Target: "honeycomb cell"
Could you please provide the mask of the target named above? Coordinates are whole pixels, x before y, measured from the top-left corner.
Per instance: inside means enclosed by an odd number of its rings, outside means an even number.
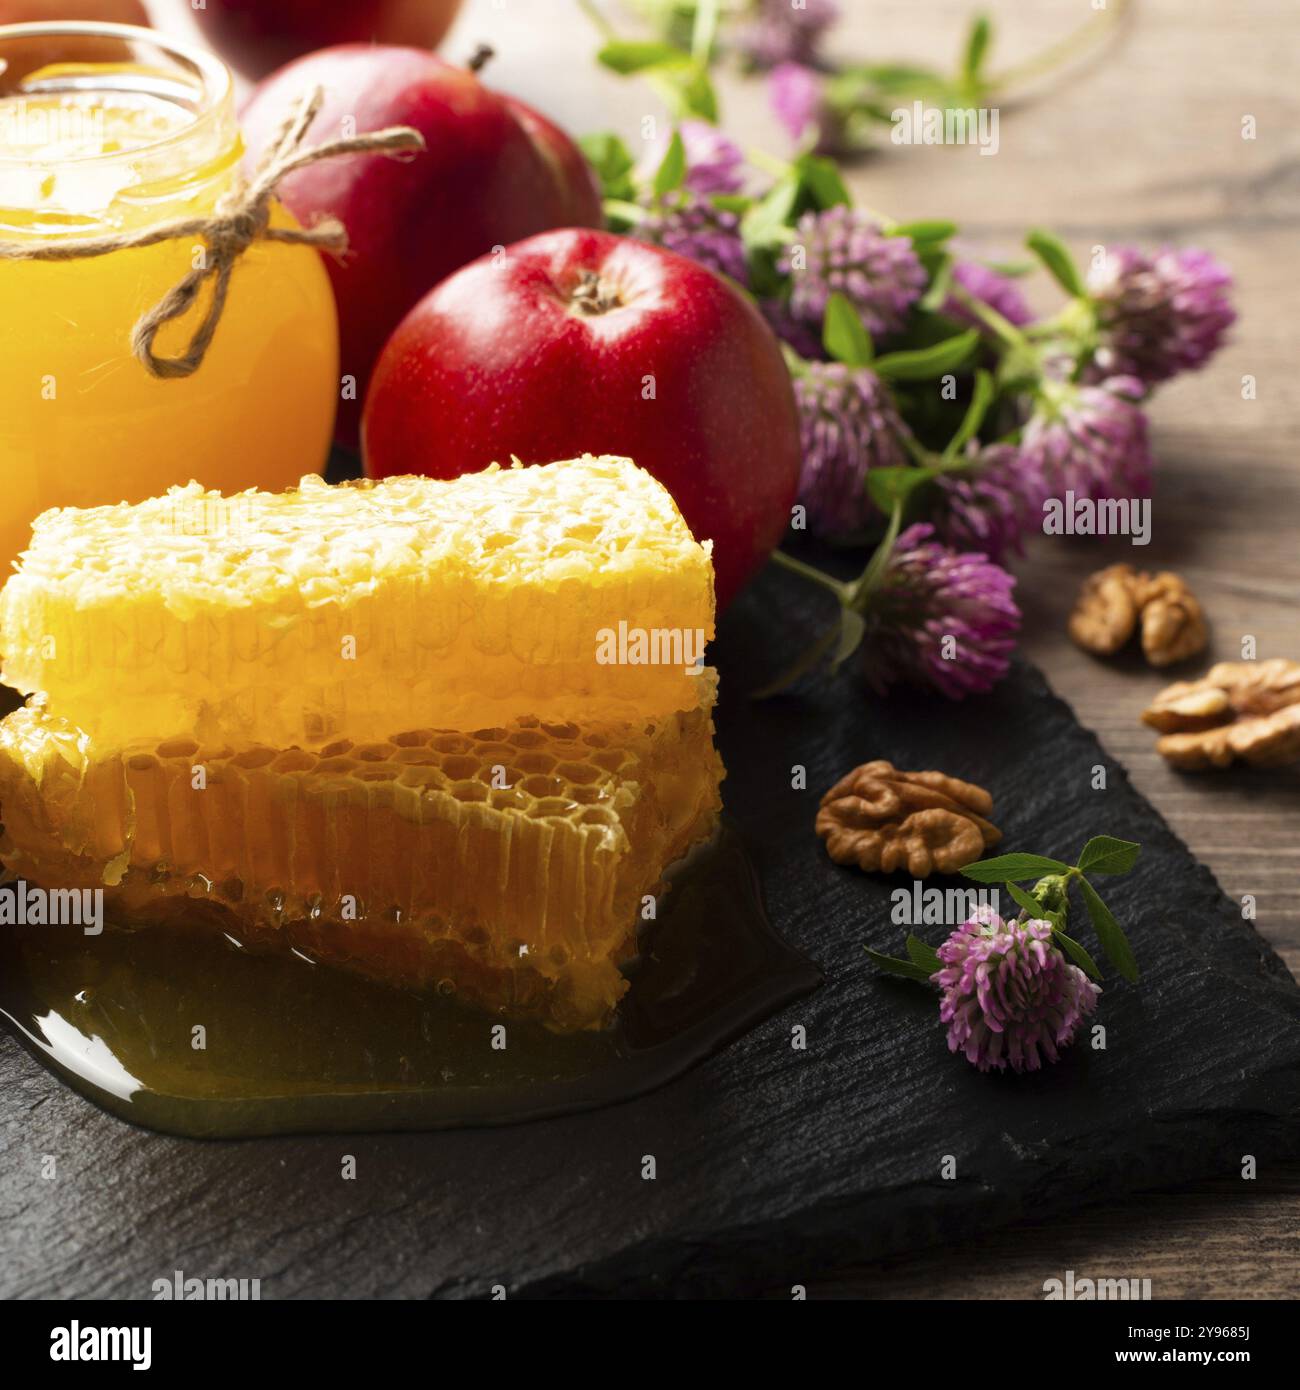
[[[431,741],[431,745],[436,752],[443,753],[468,753],[473,745],[472,739],[462,733],[440,732]]]
[[[638,903],[662,889],[663,870],[711,832],[719,805],[720,763],[713,748],[711,715],[717,682],[710,671],[698,679],[692,708],[653,724],[603,724],[604,753],[618,752],[616,771],[598,765],[584,731],[576,725],[519,722],[502,731],[518,759],[545,756],[553,770],[525,775],[511,788],[489,787],[465,736],[441,733],[413,746],[404,735],[354,745],[342,740],[319,752],[261,745],[224,750],[201,788],[192,777],[192,763],[206,751],[192,744],[155,740],[101,753],[82,729],[32,706],[0,720],[0,805],[4,806],[0,856],[12,875],[59,887],[102,887],[114,908],[134,920],[165,921],[182,930],[194,899],[209,901],[250,929],[316,958],[360,970],[409,987],[430,988],[448,979],[461,997],[510,1015],[536,1016],[557,1030],[602,1026],[626,986],[619,967],[634,950]],[[520,754],[515,737],[530,731],[544,742]]]
[[[567,761],[557,765],[556,774],[572,786],[586,786],[599,780],[601,776],[601,769],[586,762]]]
[[[434,730],[413,730],[393,735],[390,741],[395,747],[404,749],[423,748],[431,742],[434,736]]]

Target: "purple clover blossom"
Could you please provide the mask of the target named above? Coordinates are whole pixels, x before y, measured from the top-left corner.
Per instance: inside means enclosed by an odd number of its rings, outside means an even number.
[[[791,277],[790,310],[794,317],[820,332],[831,293],[843,293],[860,315],[868,332],[877,339],[901,330],[910,309],[925,289],[926,274],[908,237],[887,235],[870,215],[841,205],[823,211],[806,213],[798,220],[794,238],[778,258],[778,271]]]
[[[1150,449],[1146,416],[1138,404],[1144,394],[1143,382],[1131,376],[1115,376],[1090,386],[1045,382],[1045,399],[1023,428],[1020,448],[1043,476],[1047,497],[1062,498],[1070,490],[1079,498],[1102,500],[1149,495],[1154,465]]]
[[[956,551],[932,539],[935,527],[921,522],[899,535],[877,591],[871,597],[866,648],[868,681],[880,692],[897,682],[932,686],[953,700],[988,691],[1006,675],[1021,616],[1012,596],[1015,579],[980,553]]]
[[[778,298],[759,300],[759,307],[769,325],[780,340],[788,344],[801,358],[822,360],[826,357],[820,327],[814,328],[794,317],[787,302]]]
[[[635,227],[635,234],[642,239],[689,258],[744,285],[748,278],[746,255],[740,232],[740,218],[734,213],[717,207],[707,198],[695,193],[678,191],[668,201],[650,203],[645,219]]]
[[[972,297],[987,305],[1016,327],[1022,327],[1030,322],[1033,316],[1019,289],[1011,278],[980,262],[972,261],[957,261],[953,267],[953,281]],[[954,295],[950,295],[943,306],[943,314],[983,330],[984,326],[975,314]]]
[[[811,147],[813,152],[820,155],[833,155],[841,151],[844,141],[843,120],[826,100],[824,76],[815,69],[800,63],[785,62],[772,69],[768,83],[768,99],[771,110],[794,144],[801,146],[809,135],[813,136]]]
[[[1128,374],[1151,386],[1184,371],[1201,367],[1217,351],[1236,316],[1227,296],[1232,283],[1228,270],[1209,253],[1193,249],[1178,251],[1166,249],[1151,257],[1133,248],[1119,248],[1088,274],[1088,289],[1097,307],[1101,341],[1096,353],[1096,369],[1101,375]]]
[[[765,71],[786,62],[816,64],[820,44],[826,32],[840,18],[840,7],[836,0],[807,0],[798,7],[790,0],[751,0],[752,16],[737,33],[736,44],[751,66]]]
[[[793,380],[800,418],[802,465],[797,501],[805,507],[810,532],[820,536],[840,536],[864,530],[875,511],[866,487],[867,474],[875,467],[905,466],[909,460],[903,440],[909,434],[886,384],[869,368],[851,368],[839,363],[810,362]]]
[[[689,119],[681,122],[677,128],[681,134],[686,162],[685,188],[702,195],[739,193],[745,184],[745,160],[741,148],[717,127],[705,121]],[[665,156],[673,132],[669,130],[651,144],[641,164],[641,173],[649,181]]]
[[[1041,525],[1042,505],[1048,496],[1038,457],[1013,445],[998,443],[982,447],[973,441],[967,448],[968,468],[938,478],[939,501],[934,520],[939,538],[957,549],[979,551],[1000,564],[1009,553],[1023,555],[1023,538],[1031,529]]]
[[[1052,943],[1052,925],[1044,920],[1005,921],[988,907],[981,907],[937,949],[942,968],[929,978],[941,989],[940,1019],[948,1025],[948,1050],[961,1053],[981,1071],[1010,1068],[1016,1072],[1040,1070],[1044,1058],[1055,1063],[1060,1050],[1071,1043],[1082,1020],[1093,1013],[1101,990]]]

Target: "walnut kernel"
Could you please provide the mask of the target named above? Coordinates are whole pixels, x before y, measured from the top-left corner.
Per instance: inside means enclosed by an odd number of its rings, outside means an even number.
[[[1300,760],[1300,663],[1280,658],[1259,662],[1219,662],[1199,681],[1175,683],[1161,692],[1142,716],[1144,722],[1161,733],[1156,750],[1174,766],[1187,771],[1226,767],[1238,760],[1257,766],[1274,766]]]
[[[955,873],[1001,840],[1001,833],[986,819],[992,812],[992,799],[984,789],[938,772],[904,772],[879,759],[854,768],[822,797],[815,827],[834,862],[887,873],[904,869],[921,879],[933,872]]]
[[[1136,628],[1138,613],[1136,598],[1136,574],[1130,565],[1120,564],[1098,571],[1085,580],[1069,622],[1069,633],[1078,646],[1097,655],[1111,655],[1126,645]]]
[[[1085,580],[1069,622],[1069,634],[1079,647],[1098,655],[1112,655],[1126,645],[1141,621],[1141,644],[1148,663],[1159,668],[1185,659],[1204,649],[1208,640],[1208,628],[1201,606],[1183,580],[1173,572],[1160,572],[1154,576],[1120,563],[1097,572]]]

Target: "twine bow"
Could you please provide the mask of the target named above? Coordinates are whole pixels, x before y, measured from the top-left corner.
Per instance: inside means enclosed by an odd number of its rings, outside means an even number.
[[[337,218],[326,217],[303,229],[270,226],[271,205],[277,186],[289,173],[318,161],[356,153],[377,153],[395,157],[425,148],[423,137],[411,127],[393,127],[304,147],[303,141],[323,102],[321,87],[306,91],[296,102],[247,181],[242,179],[218,200],[212,215],[172,220],[138,232],[50,243],[0,242],[0,259],[54,261],[89,258],[186,238],[200,238],[207,248],[201,262],[138,319],[131,333],[132,352],[152,375],[163,379],[192,376],[204,360],[224,311],[231,275],[239,257],[258,239],[313,246],[339,256],[347,249],[347,230]],[[164,325],[189,313],[207,280],[213,280],[211,299],[183,354],[171,359],[154,353],[154,340]]]

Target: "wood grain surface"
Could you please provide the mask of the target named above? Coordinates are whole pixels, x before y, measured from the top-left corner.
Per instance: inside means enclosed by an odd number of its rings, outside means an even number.
[[[1204,603],[1213,623],[1212,659],[1239,659],[1243,637],[1254,636],[1258,655],[1300,658],[1300,471],[1296,456],[1300,403],[1295,370],[1300,338],[1294,283],[1300,263],[1300,130],[1294,81],[1300,14],[1289,0],[1137,0],[1105,58],[1057,92],[1002,117],[999,155],[982,158],[970,150],[895,148],[857,175],[856,187],[899,216],[950,216],[986,246],[1013,249],[1024,226],[1042,224],[1059,230],[1079,256],[1106,242],[1203,246],[1233,268],[1240,319],[1230,344],[1204,372],[1177,380],[1157,396],[1151,411],[1160,470],[1153,505],[1153,542],[1135,556],[1128,544],[1040,541],[1021,570],[1020,596],[1026,615],[1026,650],[1232,897],[1255,896],[1259,929],[1297,974],[1300,957],[1300,770],[1192,777],[1168,770],[1136,716],[1167,678],[1144,670],[1140,661],[1098,662],[1070,644],[1063,627],[1079,583],[1094,567],[1119,560],[1180,571]],[[1292,1170],[1080,1213],[1067,1220],[995,1233],[965,1260],[946,1252],[871,1271],[828,1289],[878,1297],[1037,1297],[1052,1275],[1121,1272],[1152,1279],[1154,1297],[1295,1298],[1300,1291],[1300,1172]],[[954,52],[968,6],[961,3],[888,3],[850,3],[856,42],[882,52]],[[1012,61],[1078,24],[1086,3],[990,4]],[[1257,400],[1242,399],[1242,376],[1257,380]],[[1256,119],[1257,140],[1242,140],[1242,119]]]

